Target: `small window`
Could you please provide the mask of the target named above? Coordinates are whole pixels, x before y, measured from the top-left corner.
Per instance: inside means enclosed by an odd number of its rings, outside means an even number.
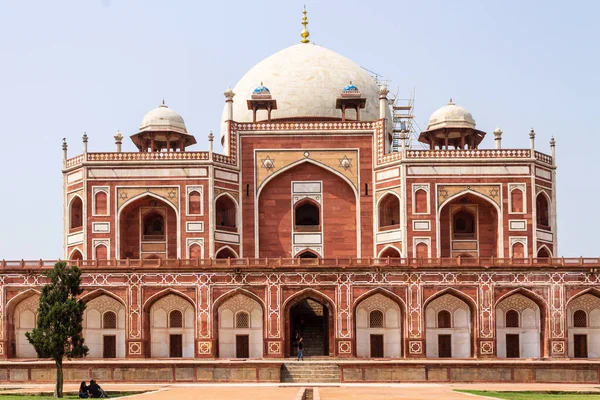
[[[523,193],[521,189],[513,189],[511,192],[511,212],[514,213],[522,213],[523,211]]]
[[[107,195],[104,191],[100,191],[96,193],[95,198],[95,214],[98,215],[106,215],[107,213]]]
[[[379,204],[379,228],[394,228],[400,224],[400,205],[399,200],[397,196],[390,194],[386,194]]]
[[[175,310],[170,313],[169,318],[169,324],[170,328],[182,328],[183,326],[183,317],[181,311],[177,310]]]
[[[588,326],[587,321],[587,316],[584,310],[578,310],[574,312],[573,317],[573,326],[576,327],[580,327],[584,328]]]
[[[462,210],[454,214],[453,219],[453,233],[455,238],[470,239],[475,238],[475,219],[473,214],[465,210]]]
[[[311,201],[305,201],[297,204],[294,211],[295,223],[296,230],[311,230],[318,231],[320,228],[320,211],[319,206],[315,203]]]
[[[71,203],[70,216],[70,229],[82,228],[83,223],[83,205],[82,201],[80,197],[76,196]]]
[[[164,220],[163,216],[157,212],[153,211],[144,216],[143,222],[144,236],[144,240],[164,240],[165,231],[165,227]]]
[[[438,312],[438,328],[451,328],[451,316],[450,312],[446,310],[443,310]]]
[[[537,225],[543,228],[548,229],[550,228],[549,223],[549,206],[547,198],[544,194],[540,193],[536,199],[536,205]]]
[[[216,204],[216,224],[219,229],[226,228],[236,228],[236,205],[234,201],[227,195],[223,195],[217,199]]]
[[[414,205],[415,213],[419,214],[423,214],[427,213],[428,209],[427,204],[427,193],[426,191],[422,189],[417,189],[419,190],[415,191],[414,197],[415,207]]]
[[[201,196],[199,192],[195,190],[189,193],[188,198],[188,210],[189,214],[194,215],[202,214],[201,213]]]
[[[117,327],[117,320],[116,313],[112,312],[113,311],[109,311],[104,313],[103,318],[103,329],[116,329]]]
[[[104,245],[97,245],[95,249],[95,255],[97,260],[106,260],[108,257],[108,251],[106,246]]]
[[[383,323],[384,317],[382,312],[378,310],[373,310],[375,311],[371,311],[369,321],[369,327],[372,328],[383,328]]]
[[[505,326],[508,328],[519,327],[519,313],[515,310],[510,310],[506,313],[506,317]]]
[[[250,328],[250,321],[249,314],[245,312],[239,312],[236,316],[236,328],[245,329]]]

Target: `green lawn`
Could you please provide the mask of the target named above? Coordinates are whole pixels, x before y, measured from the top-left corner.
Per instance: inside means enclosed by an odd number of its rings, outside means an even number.
[[[37,394],[4,394],[0,393],[0,400],[30,400],[51,399],[54,394],[50,392],[45,393]],[[118,397],[131,395],[144,393],[144,391],[116,392],[108,391],[109,398],[114,398]],[[66,392],[63,398],[66,399],[78,399],[79,397],[71,392]]]
[[[468,390],[456,390],[459,392],[467,393],[501,399],[512,400],[535,400],[539,399],[544,400],[600,400],[600,393],[595,393],[585,392],[581,393],[573,392],[533,392],[529,391],[523,392],[508,392],[506,391],[502,392],[490,391]]]

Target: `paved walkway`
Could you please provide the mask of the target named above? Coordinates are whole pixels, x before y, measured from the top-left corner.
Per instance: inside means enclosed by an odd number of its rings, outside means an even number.
[[[328,384],[315,384],[321,400],[472,400],[483,397],[454,392],[455,389],[506,391],[582,391],[589,392],[594,391],[600,393],[599,385],[576,384],[453,384],[405,383],[407,384],[345,384],[335,387]],[[110,391],[127,391],[148,390],[148,393],[126,397],[132,400],[185,400],[189,399],[208,400],[295,400],[302,385],[260,384],[175,384],[171,385],[133,384],[104,384],[103,389]],[[46,384],[12,385],[2,384],[0,388],[3,394],[18,392],[36,393],[53,391],[53,385]],[[77,391],[78,385],[66,384],[65,391]]]

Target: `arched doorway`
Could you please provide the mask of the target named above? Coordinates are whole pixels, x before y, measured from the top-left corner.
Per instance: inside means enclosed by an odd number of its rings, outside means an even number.
[[[497,355],[498,358],[537,358],[543,356],[544,334],[543,326],[544,317],[544,310],[532,299],[518,292],[502,299],[497,304],[495,309],[496,317]]]
[[[147,315],[149,321],[151,345],[151,358],[190,358],[194,357],[194,328],[195,324],[194,307],[188,300],[179,295],[171,293],[157,300],[151,305]]]
[[[375,293],[362,300],[356,307],[356,356],[364,358],[378,358],[382,357],[399,358],[402,356],[401,313],[401,309],[397,302],[386,296],[380,293]]]
[[[263,314],[261,305],[255,300],[248,296],[243,294],[237,294],[228,299],[218,306],[217,312],[218,318],[218,354],[219,358],[260,358],[263,354]]]
[[[285,314],[287,318],[285,325],[287,338],[289,338],[286,345],[286,352],[288,356],[297,356],[296,339],[296,333],[303,338],[304,348],[304,357],[319,356],[329,356],[334,354],[333,345],[333,328],[334,312],[333,307],[330,302],[316,293],[311,292],[301,295],[289,302],[286,306]]]
[[[88,357],[93,358],[125,358],[125,306],[114,298],[107,295],[100,295],[87,302],[82,321],[83,329],[83,335],[85,342],[89,349]]]
[[[600,358],[600,299],[595,292],[589,293],[589,292],[572,299],[567,306],[568,336],[568,356],[572,358]]]
[[[427,304],[425,310],[426,318],[426,356],[429,358],[467,358],[473,356],[472,345],[473,340],[472,335],[473,324],[472,319],[472,311],[468,303],[457,296],[450,293],[446,293],[434,299]]]
[[[25,335],[26,332],[30,332],[36,325],[40,297],[37,293],[28,296],[19,302],[14,309],[13,313],[14,335],[14,351],[12,354],[17,358],[37,358],[37,353],[34,348],[29,342]]]

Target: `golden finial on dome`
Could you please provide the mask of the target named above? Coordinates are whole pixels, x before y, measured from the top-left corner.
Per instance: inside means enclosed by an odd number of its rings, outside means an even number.
[[[454,99],[450,98],[448,105],[454,105],[453,100]]]
[[[302,37],[301,43],[309,43],[309,42],[308,38],[310,34],[308,30],[307,31],[306,26],[308,23],[306,14],[307,14],[306,8],[304,5],[303,14],[305,15],[303,15],[301,24],[303,25],[303,29],[301,33],[301,37]]]

